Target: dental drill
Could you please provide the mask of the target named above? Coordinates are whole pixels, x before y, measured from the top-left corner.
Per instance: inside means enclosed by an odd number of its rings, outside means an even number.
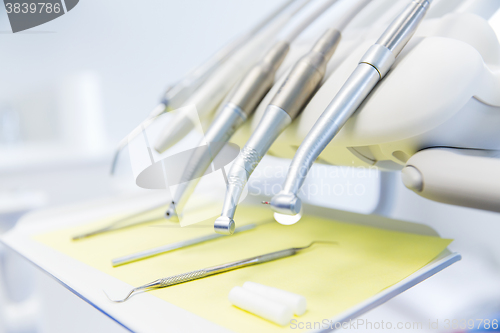
[[[175,197],[171,202],[178,203],[183,196],[188,197],[189,192],[196,184],[189,188],[181,182],[185,179],[192,179],[202,175],[211,163],[211,156],[215,156],[229,139],[236,129],[241,124],[240,120],[253,112],[263,96],[272,85],[276,71],[288,52],[289,44],[320,14],[316,11],[310,14],[296,24],[295,20],[288,23],[311,0],[293,0],[288,2],[267,18],[249,33],[245,34],[247,40],[261,30],[271,30],[271,32],[263,32],[261,38],[272,36],[274,39],[275,30],[291,25],[292,29],[286,36],[271,49],[258,65],[250,71],[231,96],[229,104],[221,110],[220,115],[208,131],[205,138],[210,145],[210,150],[196,149],[192,156],[186,173],[182,175]],[[146,212],[168,205],[168,203],[152,206],[131,215],[116,220],[102,228],[74,236],[72,240],[78,240],[108,232],[114,231],[134,225],[151,222],[150,220],[135,222],[128,222]],[[166,98],[156,109],[155,113],[138,127],[127,137],[122,142],[116,153],[112,168],[113,172],[120,150],[128,144],[128,140],[140,133],[160,115],[168,105],[178,106],[180,99],[173,100]],[[197,98],[210,98],[210,91],[219,87],[210,77],[204,85],[209,85],[208,90],[200,88],[201,93],[195,93],[195,97],[187,99],[191,101]],[[175,207],[167,210],[166,217],[173,220],[177,218]],[[274,20],[279,21],[271,27],[264,27]],[[250,51],[246,49],[237,52],[244,55]],[[233,68],[234,64],[223,71],[226,75],[228,70]],[[319,10],[327,9],[325,5],[320,5]],[[171,88],[178,91],[188,91],[178,88]],[[215,67],[213,66],[204,65],[201,67]],[[241,111],[241,115],[233,112]],[[180,92],[174,94],[179,97]],[[254,44],[251,48],[257,48]],[[219,75],[218,79],[224,78]],[[234,49],[230,53],[235,53]],[[235,110],[234,105],[238,106]],[[182,86],[190,86],[186,84]]]
[[[183,102],[181,106],[194,105],[201,120],[205,119],[211,115],[229,92],[234,86],[243,76],[257,61],[265,50],[275,43],[276,37],[281,30],[310,0],[296,0],[291,7],[287,8],[285,12],[267,26],[254,37],[249,40],[226,61],[217,68],[207,81],[203,83],[200,87]],[[161,153],[174,145],[187,135],[196,126],[188,114],[182,113],[173,118],[157,136],[154,146],[155,150]]]
[[[179,212],[181,212],[198,181],[208,168],[217,155],[239,127],[253,114],[257,107],[274,83],[275,75],[288,53],[291,43],[311,24],[338,0],[328,0],[316,6],[304,16],[292,21],[285,29],[287,33],[275,43],[264,56],[245,76],[230,94],[226,101],[219,109],[216,117],[202,139],[200,145],[205,144],[204,149],[196,149],[190,158],[166,214],[167,219],[177,220]],[[287,29],[290,25],[292,29]]]
[[[350,21],[368,4],[369,0],[355,1],[342,19],[326,31],[317,41],[310,52],[305,55],[296,63],[267,107],[263,116],[255,131],[231,166],[228,176],[228,184],[221,215],[214,223],[214,229],[217,233],[232,234],[235,228],[234,215],[242,192],[250,176],[272,144],[284,130],[300,113],[316,91],[324,77],[327,65],[333,55],[341,37],[341,32]]]
[[[396,58],[415,32],[426,13],[432,0],[413,0],[389,26],[375,44],[369,48],[360,61],[357,67],[319,118],[298,149],[291,163],[284,185],[283,190],[272,198],[270,204],[272,209],[278,213],[290,215],[299,214],[302,205],[298,193],[304,182],[306,176],[313,163],[377,84],[388,72],[394,63]]]
[[[134,138],[155,121],[157,117],[168,111],[179,107],[203,84],[208,80],[213,73],[239,49],[272,22],[278,19],[281,15],[285,14],[296,0],[288,0],[261,21],[249,31],[241,35],[218,51],[202,64],[191,71],[183,78],[165,91],[158,105],[152,111],[144,121],[120,141],[113,158],[111,169],[111,174],[114,173],[120,152],[128,145],[128,142]]]

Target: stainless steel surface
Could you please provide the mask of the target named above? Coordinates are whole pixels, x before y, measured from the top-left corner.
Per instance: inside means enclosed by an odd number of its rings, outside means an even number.
[[[246,119],[246,114],[237,106],[233,104],[227,104],[219,113],[213,123],[207,131],[201,144],[206,143],[207,149],[195,149],[189,160],[180,182],[176,190],[169,207],[165,214],[168,219],[176,220],[181,213],[189,197],[194,190],[200,179],[217,155],[221,151],[225,144],[234,133]]]
[[[285,42],[278,42],[257,65],[252,68],[237,87],[233,91],[227,102],[218,114],[202,140],[202,141],[209,145],[207,150],[195,150],[186,167],[186,171],[182,177],[183,180],[177,188],[169,208],[166,213],[166,217],[170,219],[177,219],[189,197],[194,190],[200,178],[205,172],[213,160],[219,153],[235,132],[255,110],[258,104],[271,87],[274,81],[276,71],[284,60],[289,49],[289,44]]]
[[[234,226],[234,214],[244,188],[250,176],[270,147],[283,131],[301,111],[317,89],[324,75],[327,64],[334,52],[340,40],[340,31],[333,29],[328,29],[315,44],[310,52],[300,59],[292,69],[282,85],[270,103],[256,129],[234,162],[228,174],[228,184],[221,215],[214,223],[214,230],[219,233],[232,234],[230,228]]]
[[[112,265],[115,267],[151,257],[162,254],[179,249],[191,246],[224,237],[225,236],[217,233],[213,233],[208,235],[203,236],[178,242],[158,247],[135,253],[117,258],[112,260]],[[233,233],[238,233],[254,229],[257,227],[257,224],[252,223],[238,228]]]
[[[281,41],[271,48],[259,63],[250,70],[228,99],[230,103],[234,104],[240,107],[247,116],[253,113],[257,106],[272,86],[274,82],[276,72],[282,63],[288,53],[290,46],[288,42]]]
[[[248,179],[264,155],[268,150],[272,144],[285,128],[291,123],[291,119],[287,112],[273,105],[269,105],[266,110],[264,115],[257,127],[256,131],[252,135],[234,162],[228,174],[228,183],[227,190],[222,210],[221,217],[217,219],[214,226],[214,230],[218,233],[231,234],[230,226],[234,227],[234,223],[233,219],[236,208],[244,187]]]
[[[297,196],[292,193],[283,191],[274,196],[271,200],[270,204],[275,212],[283,214],[294,215],[299,214],[301,210],[302,204],[301,200]]]
[[[235,228],[235,224],[232,218],[226,217],[227,216],[222,216],[218,218],[217,218],[215,222],[214,223],[214,231],[217,233],[225,235],[232,235],[234,232]]]
[[[302,143],[292,161],[282,191],[273,197],[271,201],[271,208],[277,212],[292,215],[297,214],[296,209],[301,203],[297,195],[313,163],[380,80],[388,71],[394,62],[396,57],[414,33],[429,6],[430,0],[416,0],[409,4],[405,9],[392,23],[379,39],[375,45],[370,48],[362,58],[357,67],[317,121]]]
[[[367,52],[364,55],[360,61],[360,63],[365,63],[374,67],[379,73],[380,79],[382,79],[388,72],[392,66],[395,61],[395,57],[393,53],[386,47],[381,45],[376,44],[371,46]]]
[[[205,277],[211,274],[206,269],[202,269],[200,270],[193,271],[186,273],[180,274],[173,276],[161,279],[159,285],[160,289],[162,287],[166,287],[182,283],[187,282]]]
[[[313,241],[308,245],[303,247],[291,248],[273,252],[245,259],[193,271],[156,280],[145,285],[132,289],[124,299],[118,300],[110,300],[114,302],[120,303],[125,301],[133,295],[138,292],[167,287],[182,283],[225,272],[257,264],[260,264],[279,259],[288,257],[296,254],[300,251],[309,248],[316,243],[333,244],[337,244],[336,242],[326,241]]]
[[[299,114],[318,88],[326,70],[326,66],[340,41],[341,36],[339,31],[335,29],[328,29],[315,44],[310,52],[300,59],[294,66],[287,78],[269,104],[278,107],[286,111],[293,120]]]
[[[76,235],[71,239],[78,240],[97,235],[129,227],[151,222],[156,221],[161,219],[161,217],[143,220],[138,221],[126,224],[120,226],[120,224],[133,219],[142,215],[143,214],[162,207],[166,204],[162,204],[160,205],[156,205],[140,211],[127,216],[116,220],[109,224],[105,227],[94,230],[89,232]]]
[[[310,168],[319,155],[338,132],[343,125],[352,114],[358,107],[380,79],[379,73],[373,66],[361,62],[330,104],[317,121],[302,143],[296,153],[289,168],[288,174],[283,187],[283,190],[271,199],[271,208],[275,211],[283,214],[296,215],[296,207],[300,207],[301,204],[297,194],[304,182]]]
[[[412,37],[426,13],[432,1],[433,0],[415,0],[410,3],[400,15],[395,19],[378,40],[376,44],[381,45],[386,47],[397,57],[401,51]]]
[[[259,63],[252,68],[230,94],[227,100],[228,105],[223,106],[219,116],[217,116],[207,133],[204,140],[211,146],[205,154],[198,152],[194,155],[186,169],[185,182],[180,184],[166,213],[167,218],[177,220],[187,200],[196,186],[200,177],[206,170],[211,162],[240,125],[254,112],[257,106],[271,88],[274,81],[276,72],[288,53],[291,41],[326,9],[337,0],[327,0],[295,27],[292,34],[285,41],[281,41],[271,48]],[[340,33],[333,29],[326,32],[307,56],[303,58],[292,72],[294,76],[290,78],[281,90],[281,101],[289,103],[289,113],[297,114],[301,108],[300,105],[305,104],[320,82],[326,69],[326,63],[333,53],[340,39]],[[231,234],[234,227],[233,217],[217,219],[214,228],[224,234]],[[240,117],[236,117],[236,110],[244,114]]]

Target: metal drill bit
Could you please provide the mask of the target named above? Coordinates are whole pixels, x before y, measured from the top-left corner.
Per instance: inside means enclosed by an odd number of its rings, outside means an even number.
[[[243,78],[229,95],[226,102],[221,105],[214,120],[201,141],[200,145],[207,143],[207,149],[197,151],[193,153],[184,171],[182,183],[177,187],[169,208],[166,213],[166,217],[173,220],[177,220],[191,194],[202,176],[227,143],[238,128],[246,122],[255,111],[260,103],[272,86],[275,80],[275,75],[288,53],[291,43],[311,24],[338,0],[327,0],[318,5],[311,6],[311,10],[305,16],[292,21],[287,27],[292,27],[262,58]]]
[[[370,0],[359,0],[353,2],[354,6],[350,7],[345,16],[330,28],[317,40],[312,49],[299,60],[293,67],[266,109],[257,127],[233,163],[228,174],[228,184],[220,217],[214,221],[214,230],[218,233],[231,234],[235,227],[234,217],[238,203],[248,180],[263,157],[268,151],[273,143],[301,112],[318,89],[325,74],[327,65],[334,53],[341,38],[341,32],[350,21],[368,4]]]
[[[313,163],[353,114],[378,83],[382,80],[389,71],[399,54],[413,35],[427,12],[432,0],[413,0],[404,10],[389,26],[373,46],[372,45],[361,59],[357,67],[316,122],[298,149],[291,163],[282,191],[273,197],[271,201],[271,207],[275,212],[283,214],[294,215],[300,211],[302,204],[298,194]]]

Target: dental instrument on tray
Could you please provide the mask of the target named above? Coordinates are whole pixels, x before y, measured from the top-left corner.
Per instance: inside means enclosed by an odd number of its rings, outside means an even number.
[[[371,1],[363,0],[360,1],[353,1],[354,5],[350,7],[340,21],[333,24],[317,41],[310,52],[305,55],[296,63],[267,107],[263,116],[254,132],[233,163],[227,177],[228,184],[221,215],[214,223],[214,229],[217,233],[232,234],[236,225],[233,219],[239,199],[250,176],[272,144],[290,123],[298,116],[320,85],[326,71],[326,67],[341,39],[341,32],[350,21]]]
[[[149,219],[143,220],[122,226],[118,226],[126,221],[142,215],[145,211],[141,211],[116,220],[104,227],[88,232],[76,235],[71,239],[78,240],[86,238],[108,232],[122,229],[128,227],[155,221],[161,219],[157,217]],[[161,207],[166,205],[162,203],[162,204],[154,207],[150,207],[147,211],[150,211]]]
[[[301,251],[310,248],[312,245],[321,243],[326,244],[337,244],[337,242],[329,241],[314,241],[304,247],[300,247],[290,248],[265,254],[232,262],[193,271],[156,280],[152,282],[139,287],[133,288],[124,299],[118,300],[111,300],[107,294],[105,293],[109,300],[118,303],[124,302],[133,295],[141,291],[146,291],[163,288],[199,279],[213,275],[241,268],[264,263],[292,256],[297,254]]]
[[[155,121],[157,117],[170,110],[180,107],[200,86],[204,84],[221,65],[236,53],[237,50],[242,48],[245,43],[256,36],[259,32],[263,30],[272,22],[276,20],[287,12],[288,8],[298,0],[288,0],[261,21],[249,31],[239,36],[214,54],[205,62],[191,71],[182,79],[167,89],[157,106],[152,111],[144,121],[120,141],[114,155],[111,167],[111,174],[115,174],[114,173],[120,152],[128,145],[128,142],[134,138]]]
[[[284,13],[249,40],[228,59],[215,70],[208,80],[189,96],[179,107],[191,105],[195,106],[200,120],[203,120],[210,116],[224,98],[234,86],[253,65],[257,62],[264,51],[274,44],[276,37],[285,25],[299,13],[310,0],[296,0],[293,5],[286,9]],[[173,118],[159,134],[154,145],[155,150],[161,153],[171,147],[187,135],[195,126],[189,114],[182,113]]]
[[[123,265],[137,261],[155,256],[166,253],[183,248],[195,245],[220,238],[226,236],[219,234],[215,233],[211,233],[211,234],[170,244],[146,250],[128,255],[113,259],[112,258],[112,263],[113,267],[115,267]],[[258,225],[254,223],[252,223],[235,229],[235,233],[239,233],[255,229]]]
[[[285,29],[285,34],[269,50],[263,57],[245,76],[238,84],[218,110],[217,115],[198,146],[206,145],[206,149],[199,149],[195,150],[189,160],[165,216],[170,219],[178,219],[177,215],[181,212],[199,180],[222,149],[239,127],[253,114],[257,107],[274,83],[275,75],[288,53],[291,43],[311,24],[338,0],[328,0],[318,4],[312,4],[303,10],[308,12],[289,23]]]
[[[298,197],[298,193],[304,182],[306,176],[313,163],[363,101],[370,93],[380,80],[385,76],[392,66],[396,58],[415,32],[426,13],[432,0],[413,0],[404,10],[389,26],[375,44],[369,48],[360,61],[357,67],[319,118],[298,149],[291,163],[284,185],[283,190],[271,199],[270,206],[277,213],[292,215],[299,214],[301,207],[301,201]]]

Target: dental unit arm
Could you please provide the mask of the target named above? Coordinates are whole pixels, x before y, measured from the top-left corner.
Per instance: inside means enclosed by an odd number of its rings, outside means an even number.
[[[317,121],[296,152],[289,169],[284,186],[282,191],[273,197],[270,204],[274,212],[291,215],[299,214],[301,207],[301,201],[298,197],[298,193],[303,184],[309,170],[313,163],[377,84],[387,73],[398,55],[413,35],[422,20],[431,2],[430,0],[415,0],[409,4],[403,12],[395,19],[378,40],[365,54],[354,71]]]
[[[239,199],[250,176],[272,144],[289,124],[297,117],[319,86],[324,76],[328,62],[333,55],[341,37],[341,31],[369,1],[358,1],[337,25],[338,28],[330,28],[320,37],[311,50],[295,64],[280,88],[267,107],[264,115],[256,129],[232,165],[228,175],[228,184],[221,215],[214,223],[214,229],[217,233],[232,234],[235,227],[234,216]]]

